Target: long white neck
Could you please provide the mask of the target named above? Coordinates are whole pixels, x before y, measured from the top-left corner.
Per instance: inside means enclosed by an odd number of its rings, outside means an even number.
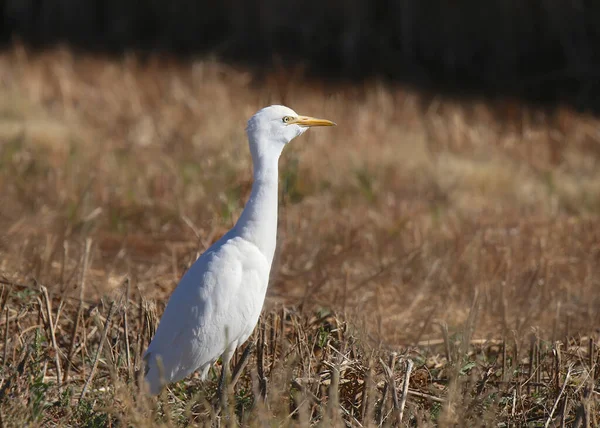
[[[251,143],[254,173],[254,180],[250,197],[242,213],[235,226],[237,233],[243,238],[255,244],[271,263],[274,255],[276,244],[278,209],[278,162],[281,150],[257,151]]]

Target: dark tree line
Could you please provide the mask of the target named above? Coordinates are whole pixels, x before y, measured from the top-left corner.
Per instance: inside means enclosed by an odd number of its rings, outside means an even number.
[[[271,66],[275,60],[285,64],[304,64],[309,71],[333,78],[359,78],[377,76],[462,93],[467,91],[524,96],[532,101],[549,102],[566,101],[580,108],[600,110],[600,0],[232,0],[216,1],[198,0],[0,0],[1,38],[7,44],[15,37],[33,46],[42,47],[64,41],[80,49],[116,52],[131,49],[142,51],[164,51],[181,55],[215,55],[225,60],[251,63],[260,66]]]

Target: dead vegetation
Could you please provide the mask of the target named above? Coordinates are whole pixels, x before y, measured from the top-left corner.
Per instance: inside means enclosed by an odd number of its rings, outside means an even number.
[[[3,426],[74,426],[223,424],[237,419],[243,424],[372,426],[376,424],[422,426],[598,426],[598,337],[600,322],[600,210],[599,125],[596,119],[560,109],[549,113],[510,103],[459,102],[371,83],[358,87],[333,87],[280,74],[260,81],[245,72],[209,62],[181,64],[157,58],[142,66],[134,57],[115,62],[56,51],[33,55],[19,47],[0,56],[0,273],[2,288],[0,327],[1,357],[0,412]],[[243,130],[245,121],[260,105],[282,102],[301,112],[331,118],[339,124],[334,133],[309,133],[288,148],[282,158],[279,250],[263,319],[253,338],[255,345],[232,395],[229,420],[213,411],[215,383],[190,380],[175,385],[157,402],[137,393],[139,360],[170,292],[186,267],[236,220],[251,186],[250,162]]]
[[[451,335],[444,324],[440,340],[403,348],[400,354],[372,341],[333,314],[325,311],[305,315],[283,308],[274,308],[264,315],[245,353],[239,352],[235,365],[243,368],[231,392],[230,408],[220,409],[216,396],[217,373],[213,371],[208,382],[202,383],[194,378],[174,385],[156,401],[138,393],[141,355],[153,332],[163,305],[157,308],[137,292],[131,294],[130,283],[124,284],[124,294],[114,301],[103,300],[94,304],[68,299],[49,299],[45,287],[38,292],[3,281],[2,307],[3,359],[0,398],[3,426],[20,426],[25,423],[41,426],[174,426],[194,424],[201,426],[223,426],[235,418],[243,425],[262,425],[274,422],[282,425],[389,426],[467,425],[472,426],[598,426],[597,362],[600,355],[593,337],[551,342],[532,332],[526,347],[514,337],[485,340],[471,337],[477,304],[473,304],[467,322],[459,332]]]

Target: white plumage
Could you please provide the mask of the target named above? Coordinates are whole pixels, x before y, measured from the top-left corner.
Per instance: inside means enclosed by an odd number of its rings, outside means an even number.
[[[154,337],[144,355],[146,363],[146,380],[152,394],[158,394],[164,385],[181,380],[199,369],[204,380],[210,367],[219,357],[223,356],[223,371],[227,367],[234,351],[248,339],[257,324],[263,305],[276,244],[278,199],[278,160],[285,145],[312,126],[332,126],[334,122],[298,115],[288,107],[275,105],[261,109],[248,121],[247,132],[254,169],[254,181],[250,197],[235,226],[196,260],[180,281],[170,298]]]

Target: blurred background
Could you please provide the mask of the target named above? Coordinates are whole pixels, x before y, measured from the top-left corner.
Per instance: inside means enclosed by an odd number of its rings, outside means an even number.
[[[279,252],[268,303],[339,310],[392,343],[411,344],[439,335],[435,321],[461,326],[476,300],[479,310],[477,334],[490,336],[537,327],[553,337],[569,332],[594,330],[600,322],[598,213],[600,209],[600,126],[594,115],[600,105],[599,3],[576,1],[360,1],[147,1],[1,0],[0,9],[2,51],[0,55],[0,223],[2,232],[0,270],[7,277],[50,284],[60,292],[77,293],[86,241],[91,255],[86,294],[91,298],[119,289],[125,275],[133,279],[141,293],[162,303],[195,257],[232,225],[242,209],[251,185],[251,167],[244,130],[245,122],[259,107],[283,102],[298,112],[336,120],[338,128],[310,133],[289,147],[283,158]]]
[[[201,0],[152,1],[124,0],[93,0],[83,3],[71,0],[43,0],[35,1],[3,0],[0,4],[1,39],[5,46],[17,39],[41,50],[62,43],[83,52],[121,53],[135,51],[148,55],[160,53],[197,58],[215,57],[230,63],[241,64],[263,71],[279,67],[302,67],[303,72],[337,81],[356,80],[374,77],[457,94],[471,93],[505,97],[513,94],[532,102],[566,102],[582,110],[599,108],[599,56],[600,32],[597,27],[600,5],[590,2],[571,0],[534,0],[527,2],[495,0],[484,3],[472,0],[444,1],[388,0],[375,3],[363,0],[337,1],[293,0],[282,3],[266,0],[213,2]]]

